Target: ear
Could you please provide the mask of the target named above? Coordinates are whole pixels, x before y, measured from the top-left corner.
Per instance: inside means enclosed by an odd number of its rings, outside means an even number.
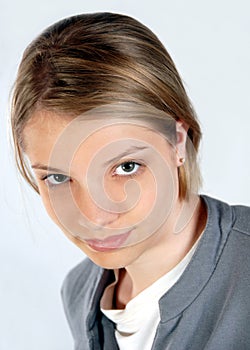
[[[186,146],[187,134],[188,128],[189,128],[187,124],[181,120],[177,120],[179,121],[176,121],[176,147],[175,145],[176,153],[176,161],[177,167],[178,167],[184,164],[185,160],[186,152]]]

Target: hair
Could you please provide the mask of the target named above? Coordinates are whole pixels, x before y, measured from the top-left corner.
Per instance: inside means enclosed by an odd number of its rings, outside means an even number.
[[[13,89],[11,121],[16,163],[21,174],[35,190],[39,193],[34,177],[25,159],[25,151],[23,143],[23,129],[35,112],[45,110],[75,117],[94,108],[113,103],[122,102],[138,103],[152,106],[175,120],[183,120],[188,126],[188,138],[191,142],[186,146],[187,160],[184,166],[178,167],[179,187],[179,196],[184,199],[194,189],[198,189],[201,180],[197,157],[197,153],[201,137],[201,130],[195,113],[173,61],[165,48],[153,32],[141,23],[129,16],[111,13],[95,13],[73,16],[62,20],[49,27],[28,46],[23,55]]]

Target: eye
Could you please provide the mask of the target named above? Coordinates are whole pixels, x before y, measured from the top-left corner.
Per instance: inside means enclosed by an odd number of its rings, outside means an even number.
[[[141,165],[135,162],[131,161],[127,162],[125,162],[119,165],[115,170],[114,174],[117,175],[123,176],[135,174],[139,169]]]
[[[42,180],[44,180],[47,186],[56,186],[62,184],[63,184],[69,181],[71,179],[67,176],[62,174],[52,174],[47,176]]]

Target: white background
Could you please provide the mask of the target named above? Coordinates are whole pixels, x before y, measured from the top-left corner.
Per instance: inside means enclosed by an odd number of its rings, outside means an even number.
[[[250,156],[249,136],[250,128],[250,6],[248,0],[173,1],[163,0],[145,1],[123,0],[70,0],[37,1],[25,0],[0,0],[0,115],[1,119],[0,138],[0,196],[1,239],[0,247],[0,350],[65,350],[72,349],[73,343],[63,312],[60,297],[60,286],[67,271],[83,258],[83,254],[67,240],[47,217],[38,196],[30,190],[28,186],[18,180],[13,161],[13,155],[7,139],[7,120],[9,112],[8,97],[22,53],[27,44],[47,26],[64,17],[82,12],[113,11],[132,15],[151,28],[164,43],[175,61],[198,114],[204,134],[201,150],[202,170],[204,181],[203,192],[232,203],[250,204]]]

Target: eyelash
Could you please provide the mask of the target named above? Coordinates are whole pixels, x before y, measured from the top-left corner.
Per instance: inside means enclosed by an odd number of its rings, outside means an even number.
[[[126,160],[128,161],[124,161],[118,165],[115,166],[112,171],[112,176],[118,179],[130,178],[134,178],[135,176],[139,175],[144,165],[133,160]],[[60,174],[49,174],[47,175],[42,177],[41,180],[45,182],[45,183],[49,188],[53,188],[64,185],[71,181],[71,178],[66,175]],[[130,164],[128,163],[132,163],[137,166],[138,166],[138,168],[134,173],[130,174],[131,173],[120,175],[122,174],[116,174],[115,171],[117,171],[118,168],[126,164]],[[50,183],[48,180],[51,178],[55,177],[56,176],[62,176],[66,178],[66,181],[60,183],[59,181],[57,184]]]
[[[49,174],[47,175],[42,177],[41,180],[45,182],[46,185],[50,188],[54,188],[59,186],[59,185],[61,186],[71,181],[70,177],[67,176],[62,174]],[[66,178],[66,181],[60,183],[59,181],[57,184],[49,183],[49,178],[52,178],[56,176],[62,176]]]
[[[134,178],[134,177],[139,175],[142,170],[143,164],[139,163],[138,161],[132,160],[127,160],[125,161],[124,161],[118,165],[115,166],[112,171],[112,176],[117,178],[119,179],[130,178]],[[126,164],[130,164],[128,163],[132,163],[137,166],[138,166],[138,168],[135,172],[131,174],[129,173],[121,175],[122,174],[116,174],[115,171],[117,171],[118,168]]]

